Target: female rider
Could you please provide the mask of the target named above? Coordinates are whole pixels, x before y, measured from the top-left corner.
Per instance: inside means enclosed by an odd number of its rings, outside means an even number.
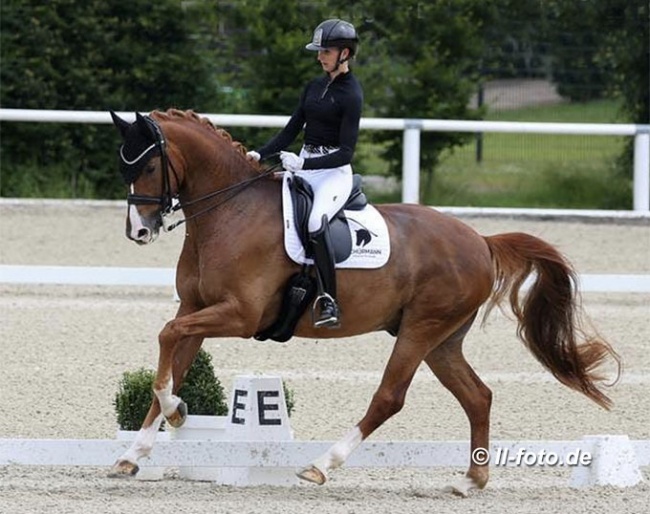
[[[351,162],[357,142],[363,99],[362,87],[349,69],[349,61],[355,56],[358,46],[358,36],[353,25],[343,20],[329,19],[318,25],[314,31],[312,40],[305,49],[318,52],[317,58],[325,74],[309,82],[303,90],[298,106],[285,127],[267,143],[256,151],[248,152],[249,157],[259,160],[279,152],[284,169],[300,176],[312,186],[314,194],[313,208],[308,223],[310,247],[316,267],[319,292],[314,305],[321,308],[313,324],[317,327],[339,327],[339,310],[336,301],[336,284],[334,256],[327,228],[328,222],[344,205],[350,194],[352,186],[352,173]],[[284,151],[296,138],[304,128],[304,144],[299,155]]]

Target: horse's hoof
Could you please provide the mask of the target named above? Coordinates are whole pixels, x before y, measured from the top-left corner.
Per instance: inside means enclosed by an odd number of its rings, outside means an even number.
[[[309,467],[304,468],[297,473],[296,474],[299,478],[309,482],[314,483],[318,485],[323,485],[327,480],[326,474],[319,469],[312,465],[307,466]]]
[[[445,492],[449,492],[455,495],[460,496],[465,498],[468,497],[471,490],[480,489],[477,485],[474,480],[468,477],[464,477],[453,484],[446,486],[444,489]]]
[[[178,428],[182,426],[186,420],[188,412],[186,402],[181,401],[178,406],[176,411],[169,417],[167,417],[167,421],[169,425],[175,428]]]
[[[134,476],[139,472],[139,466],[135,463],[125,460],[118,460],[113,466],[110,471],[108,475],[109,478],[126,478]]]

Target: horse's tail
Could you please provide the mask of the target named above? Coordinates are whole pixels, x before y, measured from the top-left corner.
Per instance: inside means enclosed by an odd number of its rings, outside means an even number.
[[[582,314],[577,291],[577,276],[572,267],[556,248],[536,237],[522,233],[508,233],[484,237],[490,249],[495,270],[495,287],[487,306],[485,318],[495,305],[501,305],[507,295],[512,310],[518,321],[517,334],[538,361],[562,383],[572,389],[581,392],[604,408],[610,409],[612,402],[598,385],[606,378],[596,370],[609,358],[613,359],[617,369],[617,377],[611,385],[617,381],[621,371],[620,357],[607,342],[597,335],[587,335],[582,328]],[[536,276],[525,297],[520,299],[520,289],[533,270]]]

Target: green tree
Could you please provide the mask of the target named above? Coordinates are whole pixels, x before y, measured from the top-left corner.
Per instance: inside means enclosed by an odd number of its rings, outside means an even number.
[[[481,57],[481,72],[485,79],[531,77],[546,77],[550,71],[549,65],[548,44],[546,37],[548,26],[548,18],[546,14],[546,3],[538,0],[487,0],[483,5],[483,16],[484,22],[480,28],[484,42]]]
[[[224,25],[227,37],[223,38],[224,44],[217,48],[215,56],[225,71],[219,73],[219,84],[228,85],[232,95],[237,95],[237,100],[231,103],[231,112],[276,115],[290,115],[296,107],[303,88],[309,80],[321,72],[313,54],[304,48],[311,38],[313,28],[325,17],[324,2],[300,2],[296,0],[258,0],[256,1],[224,2],[217,5],[218,17]],[[279,129],[238,128],[232,130],[233,136],[251,148],[262,144]]]
[[[650,6],[646,0],[609,0],[599,13],[599,23],[609,27],[603,37],[601,55],[610,62],[612,71],[609,82],[614,95],[622,100],[622,118],[629,123],[650,124]],[[633,168],[633,140],[630,140],[619,160],[619,169],[622,174],[631,176]]]
[[[545,15],[549,21],[546,36],[550,42],[552,57],[552,77],[559,94],[573,101],[583,102],[601,98],[606,94],[608,77],[611,72],[608,60],[603,60],[600,52],[604,32],[610,27],[604,27],[598,22],[600,9],[602,4],[602,0],[586,0],[579,2],[568,0],[552,0],[547,3]]]
[[[72,0],[54,0],[44,3],[33,0],[3,0],[0,13],[1,79],[0,102],[4,108],[79,110],[148,110],[171,107],[211,110],[216,108],[218,99],[211,82],[208,56],[203,53],[193,38],[192,28],[202,19],[200,9],[207,9],[206,3],[185,11],[177,0],[146,1],[90,0],[83,2]],[[72,189],[74,196],[97,197],[114,197],[123,193],[116,169],[115,149],[119,143],[114,129],[108,125],[23,123],[2,123],[2,165],[0,191],[1,196],[67,196]]]
[[[607,29],[602,32],[601,59],[609,62],[611,71],[609,84],[615,95],[619,96],[623,103],[623,113],[626,120],[633,123],[650,124],[650,6],[646,0],[611,0],[602,4],[602,9],[598,12],[597,25]]]
[[[562,64],[572,56],[556,46],[554,52],[558,70],[553,75],[559,79],[559,91],[574,99],[582,100],[592,98],[595,92],[620,99],[622,106],[621,115],[622,121],[645,124],[650,123],[650,8],[647,0],[584,0],[578,3],[571,0],[555,0],[549,5],[557,19],[556,30],[564,34],[581,34],[588,38],[590,44],[585,46],[582,58],[571,64],[575,68],[582,66],[587,71],[577,80],[570,81],[561,76]],[[632,139],[620,159],[619,168],[623,174],[632,174]]]
[[[366,115],[383,117],[414,118],[467,119],[478,118],[478,113],[467,106],[478,79],[478,65],[481,53],[481,27],[488,14],[483,3],[470,0],[439,0],[431,2],[403,0],[397,8],[391,0],[362,0],[349,9],[349,15],[359,28],[361,39],[358,73],[363,83],[366,97]],[[469,136],[463,134],[423,132],[421,136],[421,168],[428,176],[427,187],[430,187],[433,172],[443,150],[463,143]],[[373,134],[374,139],[384,148],[382,156],[388,162],[391,173],[401,177],[402,145],[402,133],[381,131]],[[347,2],[333,1],[343,10]]]

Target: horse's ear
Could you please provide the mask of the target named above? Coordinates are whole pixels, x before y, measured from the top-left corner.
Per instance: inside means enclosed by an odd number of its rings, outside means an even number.
[[[151,123],[148,122],[147,119],[138,112],[135,113],[136,119],[136,123],[142,133],[148,135],[154,139],[156,139],[156,135],[152,127]]]
[[[131,124],[126,121],[118,116],[114,111],[110,110],[111,117],[115,126],[116,126],[120,133],[123,138],[126,136],[126,132],[131,125]]]

